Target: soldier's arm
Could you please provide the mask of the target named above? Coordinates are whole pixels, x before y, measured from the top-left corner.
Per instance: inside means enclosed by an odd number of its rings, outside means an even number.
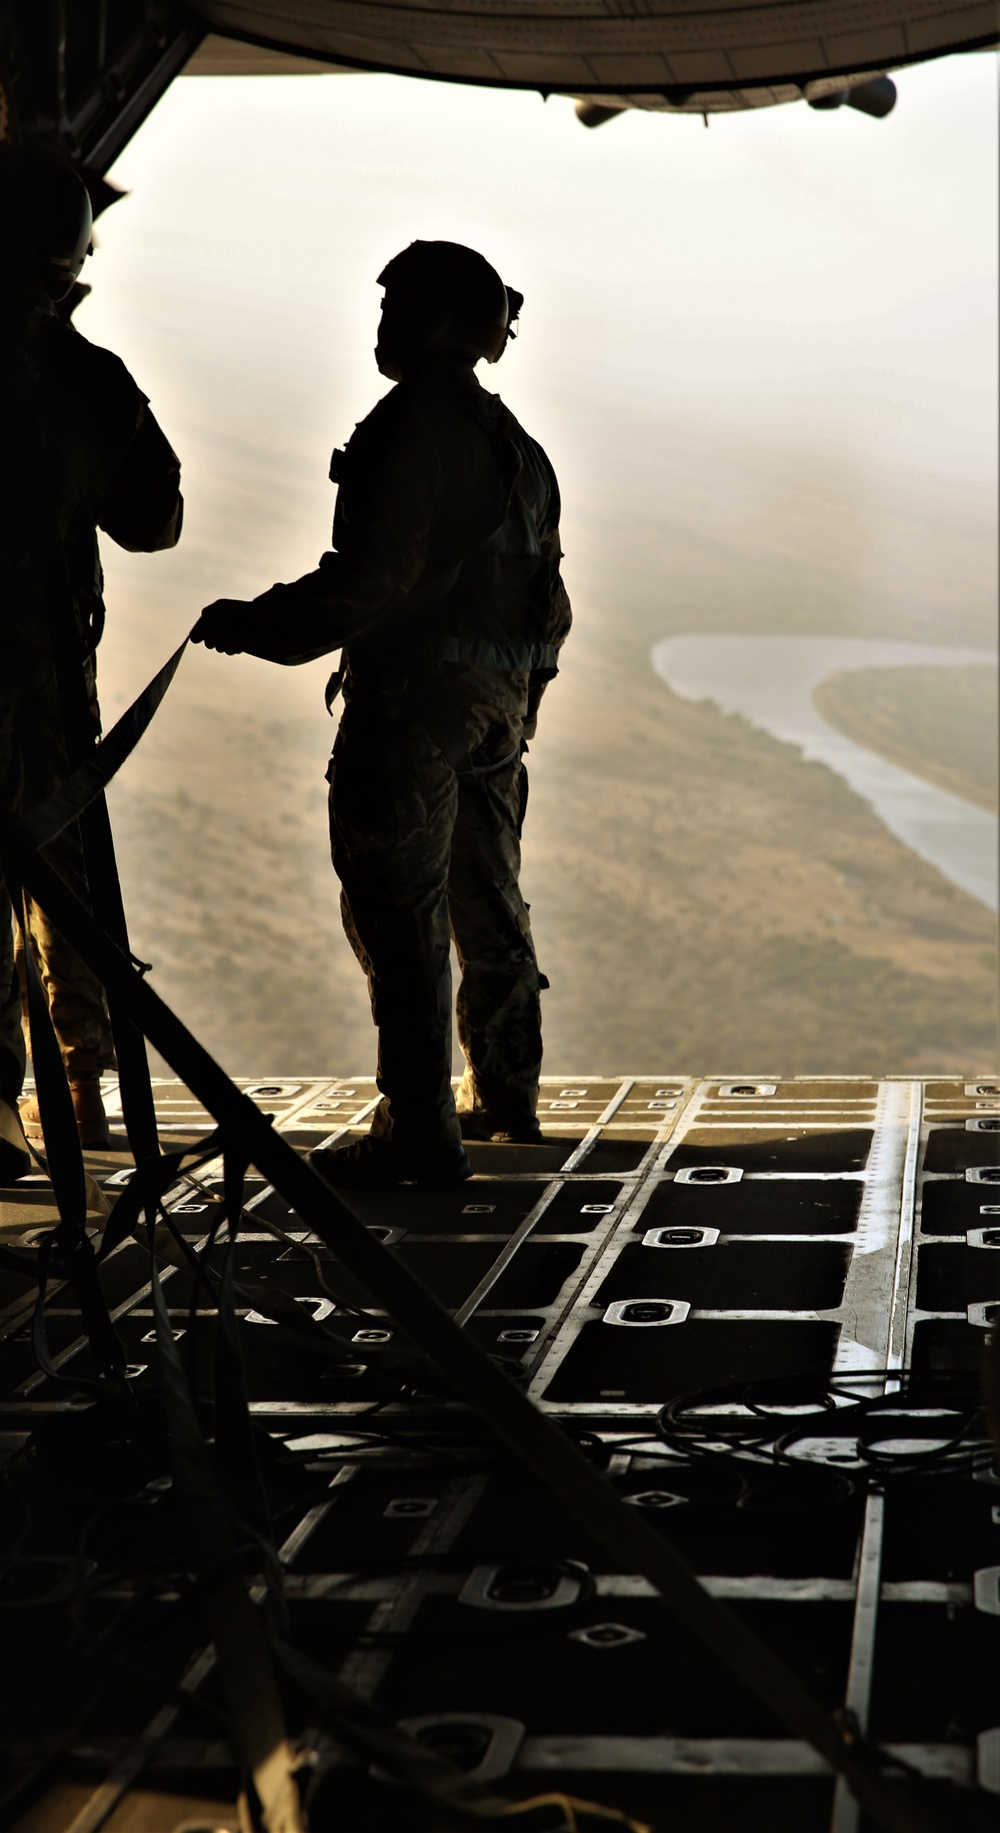
[[[153,551],[175,545],[181,532],[183,505],[179,488],[180,464],[151,411],[147,399],[122,361],[113,353],[93,344],[74,329],[52,320],[39,334],[39,350],[48,387],[49,413],[57,445],[66,445],[75,454],[77,473],[74,483],[94,523],[129,551]]]
[[[551,490],[546,513],[539,529],[540,547],[548,564],[549,580],[549,638],[558,655],[572,624],[572,610],[560,569],[562,554],[559,530],[559,522],[561,507],[558,486],[555,475],[546,459],[551,481]],[[535,671],[529,679],[528,705],[523,728],[525,738],[535,737],[540,702],[551,675]]]
[[[428,569],[439,474],[436,453],[419,424],[398,427],[359,488],[342,493],[335,525],[337,548],[323,555],[316,570],[291,584],[278,584],[248,603],[223,599],[205,609],[191,637],[226,653],[248,652],[278,662],[301,662],[331,653],[362,633],[370,631],[401,606]]]
[[[183,499],[180,492],[180,463],[144,400],[137,426],[125,452],[107,480],[97,507],[97,524],[127,551],[153,552],[173,547],[180,538],[183,516]]]

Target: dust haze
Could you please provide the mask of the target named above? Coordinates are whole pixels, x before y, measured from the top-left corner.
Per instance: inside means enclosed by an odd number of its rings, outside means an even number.
[[[564,103],[372,77],[189,79],[172,88],[113,174],[134,193],[105,216],[80,329],[128,360],[184,462],[188,525],[177,553],[151,558],[105,549],[110,613],[100,672],[107,725],[216,595],[249,595],[313,566],[330,536],[329,454],[385,388],[371,360],[380,266],[415,235],[472,241],[527,295],[522,337],[485,379],[550,451],[563,485],[565,569],[577,622],[534,745],[523,880],[545,974],[547,1072],[900,1073],[996,1067],[996,928],[992,914],[903,847],[840,778],[739,719],[676,699],[650,669],[650,646],[670,634],[819,632],[995,647],[995,60],[976,56],[905,74],[889,121],[787,108],[714,123],[628,116],[588,135]],[[286,670],[189,651],[162,712],[110,794],[135,951],[154,965],[154,984],[233,1074],[370,1072],[375,1052],[363,981],[341,932],[325,830],[325,764],[335,729],[323,710],[324,664]],[[847,675],[824,687],[824,712],[853,737],[989,806],[996,702],[981,682],[881,684]]]

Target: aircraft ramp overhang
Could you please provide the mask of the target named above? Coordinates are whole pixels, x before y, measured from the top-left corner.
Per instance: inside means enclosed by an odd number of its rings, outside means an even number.
[[[817,97],[888,70],[949,53],[995,45],[1000,37],[1000,19],[991,0],[802,0],[753,0],[692,6],[688,0],[515,0],[467,0],[461,7],[408,0],[387,4],[355,0],[201,0],[196,10],[213,32],[336,64],[453,81],[585,96],[597,103],[667,111],[722,112]]]
[[[669,112],[722,113],[803,99],[826,107],[890,70],[952,53],[994,47],[1000,40],[1000,20],[993,0],[742,0],[729,6],[664,4],[649,0],[518,0],[470,0],[461,7],[406,0],[384,5],[371,0],[147,0],[143,6],[123,0],[73,0],[72,6],[40,6],[37,0],[6,0],[0,7],[0,139],[59,139],[95,180],[105,173],[178,74],[259,74],[336,69],[379,71],[453,82],[566,94],[582,99],[581,119],[593,125],[626,107]],[[883,96],[868,112],[884,113],[892,104]],[[93,185],[97,209],[109,200]]]
[[[405,1263],[546,1418],[577,1441],[633,1514],[653,1526],[830,1713],[844,1713],[912,1793],[913,1827],[990,1829],[1000,1788],[1000,1483],[976,1416],[984,1343],[1000,1308],[1000,1083],[664,1076],[546,1079],[539,1106],[548,1142],[538,1147],[472,1146],[475,1178],[454,1190],[352,1194],[350,1206],[393,1259]],[[662,1606],[648,1580],[625,1568],[489,1432],[447,1384],[392,1361],[405,1347],[395,1323],[252,1167],[235,1249],[236,1309],[257,1458],[283,1564],[287,1638],[432,1752],[449,1756],[484,1791],[521,1803],[556,1790],[618,1810],[659,1833],[718,1833],[735,1825],[777,1833],[871,1833],[876,1826],[808,1743],[777,1723]],[[49,1279],[46,1330],[50,1368],[38,1368],[32,1275],[0,1270],[0,1444],[5,1462],[4,1520],[21,1541],[0,1602],[35,1603],[5,1612],[6,1823],[20,1833],[236,1829],[237,1772],[199,1586],[185,1574],[176,1477],[153,1429],[161,1372],[148,1248],[128,1238],[102,1263],[101,1280],[149,1431],[148,1466],[99,1428],[85,1384],[97,1374],[70,1283]],[[310,1698],[282,1683],[288,1733],[308,1747],[313,1827],[437,1829],[436,1810],[346,1748]],[[297,1151],[363,1131],[377,1095],[370,1079],[275,1077],[240,1084]],[[158,1255],[167,1319],[210,1423],[215,1311],[182,1256]],[[210,1158],[166,1194],[171,1226],[192,1254],[209,1244],[223,1192],[222,1161]],[[212,1119],[179,1081],[153,1085],[165,1153],[211,1135]],[[55,1217],[43,1176],[2,1193],[3,1243],[29,1245]],[[108,1200],[129,1186],[125,1140],[87,1161]],[[282,1294],[308,1318],[310,1342],[269,1321]],[[349,1336],[349,1360],[323,1346],[337,1325]]]

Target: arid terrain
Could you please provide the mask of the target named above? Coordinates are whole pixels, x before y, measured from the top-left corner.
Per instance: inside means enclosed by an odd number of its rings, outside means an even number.
[[[633,505],[631,521],[615,524],[585,490],[597,464],[582,426],[563,469],[580,480],[564,535],[577,619],[562,675],[549,691],[529,764],[532,787],[523,869],[541,963],[552,984],[544,1000],[549,1071],[897,1073],[995,1066],[997,932],[992,914],[899,844],[859,797],[823,766],[712,707],[676,700],[648,665],[652,641],[681,630],[831,630],[935,640],[947,604],[949,642],[990,644],[992,521],[987,507],[916,479],[861,478],[848,467],[773,443],[754,448],[681,423],[645,429],[643,471],[629,457],[628,427],[607,415],[603,431],[619,455],[615,495]],[[363,982],[341,931],[325,833],[325,761],[335,728],[322,709],[323,663],[292,671],[191,652],[151,733],[111,793],[137,953],[154,962],[155,983],[232,1072],[257,1073],[370,1070],[374,1048]],[[981,800],[996,729],[982,684],[949,672],[878,671],[833,682],[822,703],[831,718],[904,764]],[[116,640],[135,686],[176,637],[167,617],[128,621]],[[141,563],[113,556],[117,578]]]
[[[995,1045],[996,927],[989,913],[898,844],[858,797],[822,765],[804,763],[797,752],[712,709],[680,703],[655,680],[630,683],[626,706],[602,710],[601,666],[588,656],[580,666],[595,733],[615,740],[601,757],[567,737],[543,768],[529,873],[537,901],[539,950],[551,979],[549,1043],[559,1065],[725,1070],[737,1062],[749,1072],[898,1073],[992,1063]],[[580,843],[587,831],[600,837],[588,857]]]

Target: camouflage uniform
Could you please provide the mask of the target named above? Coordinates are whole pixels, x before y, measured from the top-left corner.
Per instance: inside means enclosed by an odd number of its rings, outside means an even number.
[[[97,977],[55,927],[32,897],[25,895],[25,920],[34,961],[41,980],[66,1072],[72,1082],[96,1080],[115,1063],[115,1051],[103,988]],[[67,880],[85,883],[83,849],[76,823],[62,832],[48,850],[49,860]],[[26,1042],[29,1038],[26,966],[22,933],[18,926],[15,935],[15,964],[20,984],[23,1028]]]
[[[460,1105],[488,1116],[497,1128],[516,1128],[534,1116],[541,1059],[540,976],[519,881],[520,823],[527,791],[522,752],[571,618],[559,573],[558,486],[546,456],[468,368],[441,354],[430,358],[380,402],[330,468],[339,490],[331,552],[313,575],[254,601],[261,632],[271,625],[283,650],[343,647],[344,711],[329,770],[332,855],[341,884],[344,927],[366,974],[379,1038],[378,1084],[383,1096],[371,1130],[402,1145],[458,1140],[461,1131],[451,1090],[451,938],[462,970],[456,1010],[466,1066]]]
[[[540,985],[528,916],[518,885],[522,699],[512,679],[506,710],[488,671],[470,671],[455,694],[470,752],[479,763],[500,762],[501,769],[482,774],[456,771],[421,724],[387,697],[352,692],[344,713],[329,773],[332,856],[342,887],[344,929],[366,974],[379,1038],[378,1084],[385,1095],[372,1129],[379,1135],[402,1125],[422,1141],[461,1137],[451,1093],[451,938],[455,940],[462,975],[457,1004],[459,1036],[468,1065],[467,1104],[513,1124],[534,1112],[541,1056]]]
[[[115,1063],[115,1051],[103,987],[95,974],[60,933],[33,898],[24,893],[24,920],[34,962],[47,998],[48,1007],[68,1078],[71,1082],[96,1081]],[[68,881],[84,888],[87,883],[83,847],[77,822],[61,831],[46,850],[50,861]],[[30,1030],[28,1008],[28,980],[22,928],[14,925],[15,964],[20,985],[22,1020],[26,1047],[30,1054]],[[50,734],[44,753],[50,773],[50,789],[60,781],[61,734]],[[86,663],[84,673],[95,738],[100,736],[100,716],[93,663]]]
[[[0,386],[6,410],[0,473],[0,803],[9,812],[29,811],[63,780],[69,769],[49,633],[48,594],[64,589],[67,572],[76,611],[80,666],[93,702],[93,654],[105,621],[96,527],[132,551],[152,551],[177,542],[182,518],[178,462],[147,406],[148,402],[117,357],[92,345],[49,309],[9,294],[0,298]],[[35,910],[31,925],[41,944],[55,1020],[69,1073],[87,1078],[107,1062],[109,1040],[96,1015],[101,990],[76,956]],[[0,1099],[15,1100],[23,1082],[25,1060],[9,901],[0,882]],[[79,834],[70,829],[51,851],[52,862],[68,877],[80,873]]]

